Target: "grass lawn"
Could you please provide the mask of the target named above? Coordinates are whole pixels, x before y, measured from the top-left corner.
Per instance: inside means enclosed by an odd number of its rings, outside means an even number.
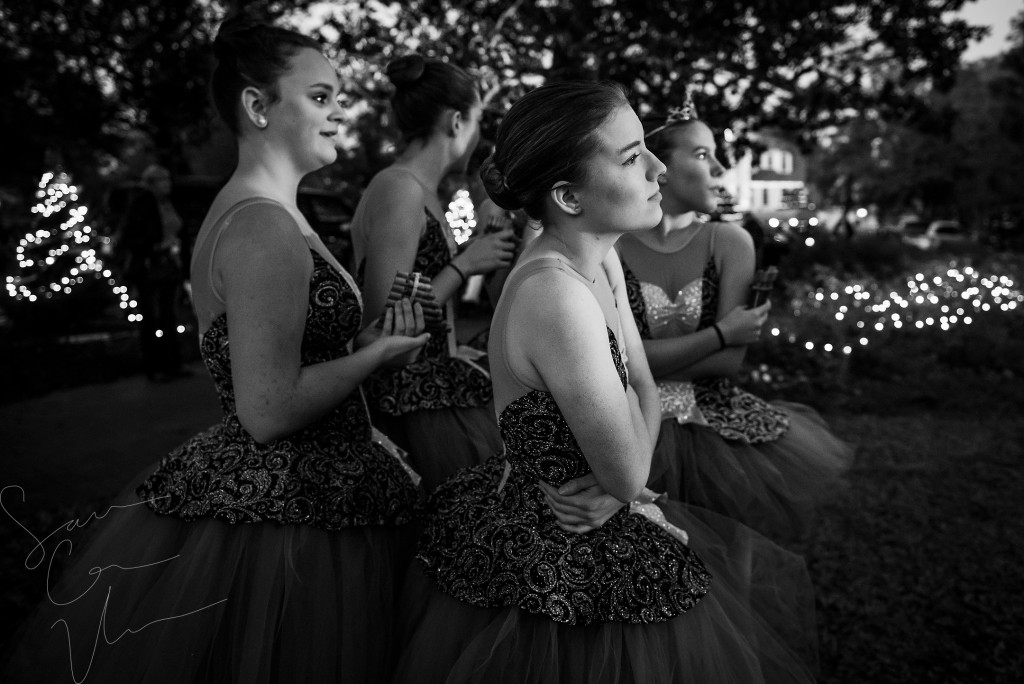
[[[805,555],[816,588],[823,683],[1020,682],[1024,676],[1024,519],[1024,471],[1021,467],[1023,418],[1008,411],[983,415],[956,411],[920,412],[903,415],[848,414],[831,417],[836,432],[859,445],[849,491],[821,510],[819,522],[809,539],[797,547]]]

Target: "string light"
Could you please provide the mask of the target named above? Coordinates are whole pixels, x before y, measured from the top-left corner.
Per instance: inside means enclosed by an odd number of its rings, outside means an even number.
[[[20,274],[6,276],[6,289],[9,296],[15,300],[33,302],[70,294],[75,287],[84,283],[87,278],[94,280],[105,279],[123,309],[134,309],[139,305],[129,296],[127,287],[119,285],[109,269],[105,268],[95,246],[103,240],[93,228],[85,223],[88,207],[73,205],[68,209],[69,202],[78,203],[78,190],[66,172],[45,172],[40,180],[36,194],[37,203],[30,210],[36,217],[36,227],[22,237],[15,249]],[[44,282],[43,274],[51,275],[46,268],[55,264],[66,255],[74,256],[73,263],[65,272],[52,277],[49,282]],[[50,227],[48,219],[67,208],[67,218],[55,228]],[[130,322],[142,321],[142,315],[136,313],[129,317]],[[60,243],[51,247],[54,240]]]
[[[936,265],[931,272],[914,274],[905,280],[906,288],[902,292],[868,280],[844,283],[833,277],[823,287],[806,287],[790,300],[790,309],[795,319],[815,314],[839,322],[845,322],[855,341],[852,345],[842,340],[825,342],[803,339],[795,333],[776,326],[770,330],[771,335],[801,346],[809,352],[819,349],[824,353],[850,355],[856,346],[867,347],[876,339],[892,331],[909,327],[920,330],[936,327],[946,332],[958,325],[971,325],[977,315],[996,311],[1007,312],[1017,310],[1024,302],[1024,296],[1008,276],[984,275],[970,265],[959,269],[955,261],[945,265]],[[833,332],[842,339],[846,336],[842,329],[832,326]]]
[[[458,189],[448,207],[445,216],[453,231],[456,242],[461,245],[470,238],[476,226],[475,208],[469,193],[466,189]]]

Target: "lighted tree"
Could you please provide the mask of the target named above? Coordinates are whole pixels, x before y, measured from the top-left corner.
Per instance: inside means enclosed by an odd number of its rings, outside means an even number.
[[[30,209],[35,216],[30,231],[20,238],[16,251],[18,273],[6,276],[6,286],[12,311],[23,321],[46,322],[45,327],[73,327],[120,300],[120,308],[130,311],[137,305],[127,294],[127,288],[118,284],[113,274],[104,264],[101,253],[103,239],[87,220],[88,209],[80,200],[77,189],[66,172],[56,170],[43,174],[36,193],[37,203]],[[136,321],[137,315],[129,312],[129,320]]]

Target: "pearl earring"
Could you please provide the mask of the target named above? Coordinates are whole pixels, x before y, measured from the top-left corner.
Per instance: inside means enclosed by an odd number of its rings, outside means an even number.
[[[262,115],[257,115],[255,122],[256,126],[260,128],[265,128],[268,124],[266,117]]]

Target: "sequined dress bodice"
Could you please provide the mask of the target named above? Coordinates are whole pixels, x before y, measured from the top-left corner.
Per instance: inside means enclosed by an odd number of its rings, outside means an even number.
[[[592,471],[551,393],[534,389],[513,400],[501,412],[498,420],[508,462],[498,457],[481,466],[465,469],[440,487],[433,495],[434,511],[422,537],[418,556],[445,592],[458,599],[479,606],[516,606],[567,624],[613,621],[644,623],[668,620],[692,608],[706,594],[712,578],[697,555],[685,543],[645,517],[624,506],[600,528],[584,534],[575,534],[559,529],[538,485],[538,480],[557,486]],[[607,329],[613,362],[625,389],[626,372],[613,330]]]
[[[305,524],[331,530],[354,526],[399,523],[415,516],[421,495],[412,474],[388,439],[372,427],[361,391],[354,391],[323,417],[286,436],[266,443],[257,443],[241,425],[237,416],[226,315],[220,314],[202,336],[200,346],[203,359],[213,379],[224,414],[222,421],[184,443],[162,460],[157,470],[136,491],[156,512],[189,520],[210,517],[230,523],[273,522],[284,524]],[[301,348],[301,365],[308,366],[349,355],[349,342],[360,329],[361,303],[349,280],[312,248],[313,268]]]
[[[761,399],[738,388],[728,378],[704,378],[691,382],[657,379],[664,418],[674,418],[677,422],[709,425],[725,438],[751,443],[773,441],[785,433],[789,425],[789,418],[784,412]],[[716,321],[719,297],[719,275],[712,250],[700,276],[677,292],[675,299],[671,300],[659,285],[641,280],[624,257],[622,262],[631,309],[642,339],[664,339],[688,334],[712,326]],[[634,267],[642,272],[642,265],[634,256]]]
[[[457,356],[453,329],[447,335],[433,334],[415,362],[396,368],[383,368],[374,373],[367,382],[368,394],[375,406],[384,413],[399,415],[419,410],[455,407],[478,407],[487,405],[492,396],[490,379],[482,368]],[[453,239],[449,240],[440,221],[425,209],[427,226],[419,244],[413,270],[431,278],[435,278],[453,257]],[[450,327],[454,321],[452,299],[448,299],[445,308]],[[365,262],[361,262],[358,271],[359,282],[362,282]]]

